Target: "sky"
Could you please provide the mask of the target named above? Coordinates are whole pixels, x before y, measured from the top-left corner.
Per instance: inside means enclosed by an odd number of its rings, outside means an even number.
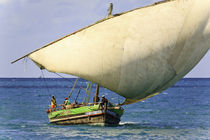
[[[148,5],[158,1],[159,0],[89,0],[0,0],[0,67],[1,65],[0,73],[0,77],[40,77],[42,73],[39,68],[28,59],[24,59],[14,64],[11,64],[12,61],[57,39],[70,33],[80,29],[97,21],[104,18],[107,14],[108,7],[110,2],[114,4],[113,14],[119,13],[130,10],[136,8]],[[205,56],[193,70],[184,77],[195,77],[210,78],[210,50]],[[44,71],[46,77],[57,77],[57,76],[46,71]]]

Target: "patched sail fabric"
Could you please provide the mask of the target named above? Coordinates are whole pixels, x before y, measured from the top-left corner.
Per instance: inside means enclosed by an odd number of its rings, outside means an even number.
[[[206,53],[210,47],[210,0],[174,0],[163,2],[142,8],[140,8],[124,13],[116,15],[113,17],[102,21],[57,40],[27,55],[31,59],[40,67],[52,72],[59,72],[74,75],[99,84],[104,87],[109,89],[126,98],[125,104],[133,103],[149,97],[162,91],[173,85],[191,70],[200,60]]]

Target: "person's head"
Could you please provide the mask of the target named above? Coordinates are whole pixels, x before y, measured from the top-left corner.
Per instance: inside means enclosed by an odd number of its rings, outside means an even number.
[[[55,98],[53,94],[52,97],[53,98]]]
[[[102,95],[102,98],[105,98],[105,95]]]
[[[67,96],[65,99],[66,100],[68,100]]]

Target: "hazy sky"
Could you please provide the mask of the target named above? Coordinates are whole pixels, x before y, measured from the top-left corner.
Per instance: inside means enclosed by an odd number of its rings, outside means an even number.
[[[27,61],[22,60],[12,65],[11,66],[10,62],[52,41],[95,22],[100,19],[104,18],[107,14],[107,10],[110,2],[113,2],[114,6],[113,14],[122,12],[153,3],[159,0],[0,0],[0,67],[1,65],[0,73],[0,77],[38,77],[41,75],[41,71],[28,59],[26,59]],[[206,55],[200,62],[186,77],[210,77],[210,50]],[[45,72],[48,77],[57,76]]]

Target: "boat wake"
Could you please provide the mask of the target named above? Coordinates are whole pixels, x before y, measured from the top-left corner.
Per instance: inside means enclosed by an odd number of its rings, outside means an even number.
[[[157,124],[147,123],[131,122],[123,122],[119,123],[119,126],[122,127],[136,129],[146,129],[144,128],[149,129],[147,128],[152,129],[174,129],[182,127],[180,126],[173,125],[161,124]]]
[[[139,124],[139,122],[120,122],[119,125],[121,126],[128,125],[132,125]]]

